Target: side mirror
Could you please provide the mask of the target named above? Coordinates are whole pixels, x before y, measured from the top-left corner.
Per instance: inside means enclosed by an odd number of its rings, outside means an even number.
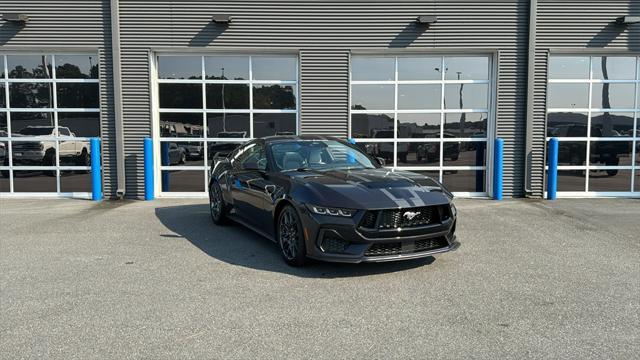
[[[384,166],[385,166],[386,162],[384,158],[380,157],[377,157],[375,158],[379,165]]]

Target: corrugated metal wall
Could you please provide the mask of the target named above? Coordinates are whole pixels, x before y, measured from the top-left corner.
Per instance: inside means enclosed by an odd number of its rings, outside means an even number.
[[[110,197],[114,195],[116,186],[115,143],[109,140],[114,139],[112,68],[111,70],[110,13],[108,0],[78,1],[44,1],[20,0],[18,1],[0,1],[0,13],[9,12],[25,13],[29,16],[30,20],[26,26],[21,27],[13,23],[5,22],[0,23],[0,52],[4,50],[37,51],[44,49],[49,53],[71,51],[75,48],[91,49],[100,55],[100,96],[104,170],[103,174],[105,196]]]
[[[349,79],[349,52],[342,50],[302,50],[300,54],[300,116],[301,120],[300,132],[304,134],[317,134],[346,137],[348,133]]]
[[[519,196],[523,195],[525,113],[528,22],[528,0],[463,1],[459,0],[415,1],[299,1],[290,0],[270,1],[163,1],[121,0],[121,22],[123,57],[123,82],[127,164],[127,192],[129,196],[142,196],[142,137],[150,135],[151,115],[149,85],[149,51],[160,48],[189,49],[212,51],[223,48],[255,51],[284,49],[301,51],[301,131],[308,133],[321,133],[345,136],[348,124],[348,55],[350,50],[394,51],[400,53],[409,49],[440,52],[453,51],[492,53],[499,50],[497,73],[500,84],[497,95],[497,134],[505,139],[505,196]],[[227,13],[233,15],[233,22],[228,28],[211,23],[213,13]],[[415,24],[416,16],[425,15],[438,15],[438,22],[427,29]]]
[[[535,99],[533,139],[531,186],[534,196],[541,197],[544,190],[544,171],[546,119],[546,89],[548,56],[557,50],[566,51],[574,50],[581,53],[624,52],[640,54],[640,26],[622,26],[615,24],[615,19],[620,16],[629,15],[640,16],[640,0],[539,0],[538,15],[535,79]]]
[[[300,51],[301,87],[301,132],[345,136],[348,125],[348,52],[365,49],[375,52],[398,52],[417,50],[433,52],[461,51],[471,53],[497,53],[497,135],[505,138],[505,196],[519,196],[523,194],[526,81],[526,57],[528,18],[528,0],[465,1],[461,0],[415,1],[299,1],[290,0],[270,1],[163,1],[121,0],[121,27],[127,192],[129,197],[141,197],[143,192],[142,138],[151,134],[151,106],[149,56],[152,50],[165,49],[211,51],[224,48],[258,52],[281,49]],[[98,47],[103,60],[102,75],[103,136],[105,141],[105,183],[107,195],[112,195],[116,184],[110,69],[108,62],[110,33],[108,1],[57,2],[39,1],[13,1],[11,5],[4,5],[2,10],[28,13],[33,19],[26,28],[14,34],[3,24],[0,45],[32,46],[36,47],[85,45]],[[413,21],[420,14],[437,14],[438,22],[429,28],[417,26]],[[215,13],[230,13],[234,22],[227,28],[213,24],[210,16]]]

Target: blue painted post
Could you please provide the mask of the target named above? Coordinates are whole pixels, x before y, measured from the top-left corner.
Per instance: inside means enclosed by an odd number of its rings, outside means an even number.
[[[493,179],[493,185],[494,183],[493,191],[494,199],[500,201],[503,197],[503,167],[504,145],[504,140],[501,138],[497,138],[495,141]]]
[[[347,163],[351,164],[355,164],[356,162],[355,155],[351,152],[350,151],[347,155]],[[347,141],[348,142],[351,144],[355,145],[356,143],[354,139],[352,138],[348,138]]]
[[[100,142],[100,138],[91,138],[90,141],[91,170],[92,186],[92,201],[101,201],[103,197],[102,190],[101,167]]]
[[[548,200],[556,200],[557,196],[557,181],[559,144],[557,138],[551,138],[549,143],[548,164],[547,191],[547,196]]]
[[[144,139],[144,170],[145,192],[145,200],[154,200],[154,179],[153,156],[153,144],[151,138],[148,137]]]
[[[169,147],[169,143],[165,142],[161,142],[161,166],[170,166]],[[162,178],[161,176],[162,184],[162,191],[165,192],[169,191],[169,182],[170,176],[169,171],[165,170],[161,170]]]

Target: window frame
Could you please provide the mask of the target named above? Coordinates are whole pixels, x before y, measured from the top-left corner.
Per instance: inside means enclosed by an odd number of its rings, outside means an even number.
[[[635,197],[640,196],[640,191],[633,191],[637,188],[636,179],[640,170],[640,165],[637,165],[638,147],[640,143],[640,105],[639,101],[640,95],[640,54],[635,53],[615,52],[581,51],[551,51],[548,55],[549,68],[547,72],[546,84],[547,96],[545,107],[544,183],[547,184],[548,176],[547,146],[552,136],[548,136],[549,114],[574,113],[587,113],[586,136],[578,137],[556,137],[560,143],[565,142],[583,142],[585,146],[585,160],[583,165],[558,165],[558,171],[584,171],[584,189],[580,191],[557,191],[558,197],[572,198],[589,197]],[[635,84],[635,90],[632,108],[596,108],[592,106],[594,85],[607,84]],[[592,115],[601,113],[624,113],[633,114],[632,136],[602,137],[592,136]],[[548,89],[550,84],[588,84],[588,106],[584,108],[557,108],[549,107]],[[636,59],[635,66],[635,79],[613,79],[609,80],[599,79],[594,76],[594,60],[601,57],[631,57]],[[591,163],[591,145],[596,142],[631,142],[630,165],[603,165]],[[610,170],[629,171],[631,176],[629,191],[590,191],[590,177],[593,170],[605,171]],[[552,57],[588,58],[589,73],[587,78],[582,79],[568,78],[553,78],[550,70]],[[547,197],[546,186],[543,193]]]
[[[0,136],[0,141],[6,144],[6,157],[8,157],[8,166],[0,165],[0,170],[9,171],[9,192],[0,192],[0,197],[58,197],[91,199],[91,192],[74,192],[62,191],[61,179],[64,172],[90,171],[91,166],[62,165],[60,159],[60,143],[70,141],[68,136],[61,135],[57,132],[52,136],[46,136],[40,137],[28,136],[17,138],[12,135],[11,113],[47,113],[51,115],[54,129],[59,129],[59,113],[85,113],[98,114],[98,138],[102,139],[101,108],[102,101],[101,86],[101,64],[99,51],[95,49],[62,49],[54,51],[46,49],[12,50],[0,51],[0,64],[5,74],[0,78],[0,82],[4,85],[5,106],[0,109],[6,115],[7,127],[7,136]],[[37,165],[23,166],[13,164],[13,142],[32,142],[49,141],[54,143],[54,148],[56,153],[54,166]],[[24,108],[12,107],[10,101],[11,83],[43,83],[50,84],[51,97],[49,106],[41,108]],[[98,108],[59,108],[58,103],[58,84],[97,84],[98,88],[97,98],[98,102]],[[50,59],[51,73],[50,78],[13,78],[9,76],[8,61],[7,56],[46,56]],[[75,56],[89,56],[95,59],[95,64],[98,68],[98,78],[57,78],[56,57]],[[55,175],[56,191],[15,192],[15,178],[14,173],[23,171],[53,171]],[[74,137],[73,141],[89,143],[92,137]]]
[[[160,114],[165,113],[183,113],[202,114],[203,119],[202,126],[203,130],[201,136],[185,138],[185,141],[202,142],[204,146],[204,164],[196,166],[166,166],[162,165],[155,168],[154,186],[159,197],[174,198],[200,198],[208,195],[209,185],[209,143],[248,143],[256,139],[254,135],[254,114],[295,114],[295,133],[300,134],[300,111],[301,107],[300,94],[300,57],[298,52],[286,51],[277,52],[267,51],[262,52],[254,51],[221,51],[211,52],[175,51],[168,48],[156,51],[150,51],[149,56],[150,66],[152,118],[152,137],[154,144],[154,161],[160,165],[160,150],[162,142],[175,141],[176,137],[162,137],[158,130],[160,125]],[[202,85],[202,109],[169,109],[161,108],[159,102],[159,85],[165,83],[186,83]],[[244,84],[249,86],[249,109],[207,109],[206,86],[210,84]],[[255,109],[253,103],[254,85],[289,85],[294,87],[295,103],[295,109]],[[201,58],[201,79],[160,79],[158,72],[158,59],[162,56],[196,56]],[[245,138],[223,138],[207,136],[208,118],[209,114],[249,114],[249,131]],[[248,79],[240,80],[206,79],[206,57],[240,57],[249,57],[249,68]],[[295,71],[296,78],[292,80],[253,80],[253,59],[258,57],[273,57],[294,58],[296,66]],[[180,192],[162,191],[161,175],[163,170],[181,171],[186,170],[203,172],[203,192]]]
[[[392,143],[394,151],[394,159],[393,164],[386,164],[391,170],[438,172],[438,181],[442,182],[446,171],[453,170],[484,172],[484,192],[473,191],[453,192],[458,197],[478,197],[483,198],[492,196],[492,185],[493,141],[495,137],[495,116],[497,89],[495,85],[497,77],[497,51],[479,51],[471,53],[453,50],[445,52],[413,52],[409,51],[397,53],[374,52],[364,51],[351,54],[349,70],[348,131],[348,137],[361,144]],[[440,71],[440,79],[434,80],[398,80],[398,58],[435,57],[440,59],[440,69],[444,68],[446,58],[455,57],[484,57],[488,59],[487,80],[448,80],[444,71]],[[365,84],[378,85],[388,84],[394,86],[394,109],[374,110],[362,110],[352,109],[352,86]],[[470,108],[460,109],[446,109],[444,105],[446,84],[487,84],[487,108],[479,109]],[[398,86],[403,85],[440,85],[440,109],[404,110],[398,110]],[[487,119],[486,136],[481,138],[470,137],[460,138],[450,138],[444,136],[444,116],[449,113],[453,114],[472,113],[487,113]],[[352,138],[352,118],[353,114],[394,114],[393,138]],[[440,136],[429,138],[404,138],[398,137],[398,114],[440,114]],[[352,57],[388,57],[395,58],[395,71],[393,80],[352,80]],[[452,142],[468,143],[479,142],[485,143],[485,166],[444,166],[444,144]],[[439,161],[437,166],[398,166],[398,147],[399,143],[439,143]]]

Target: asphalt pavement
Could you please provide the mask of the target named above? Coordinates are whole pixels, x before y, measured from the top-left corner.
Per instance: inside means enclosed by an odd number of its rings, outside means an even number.
[[[457,200],[459,214],[458,237],[462,244],[458,251],[423,260],[375,264],[330,264],[315,262],[301,270],[285,265],[273,243],[237,225],[217,227],[210,222],[206,201],[194,200],[123,201],[94,203],[80,200],[0,200],[0,358],[90,359],[123,358],[173,359],[288,358],[420,358],[512,358],[637,359],[640,349],[640,200],[559,200],[555,202],[524,200]]]

